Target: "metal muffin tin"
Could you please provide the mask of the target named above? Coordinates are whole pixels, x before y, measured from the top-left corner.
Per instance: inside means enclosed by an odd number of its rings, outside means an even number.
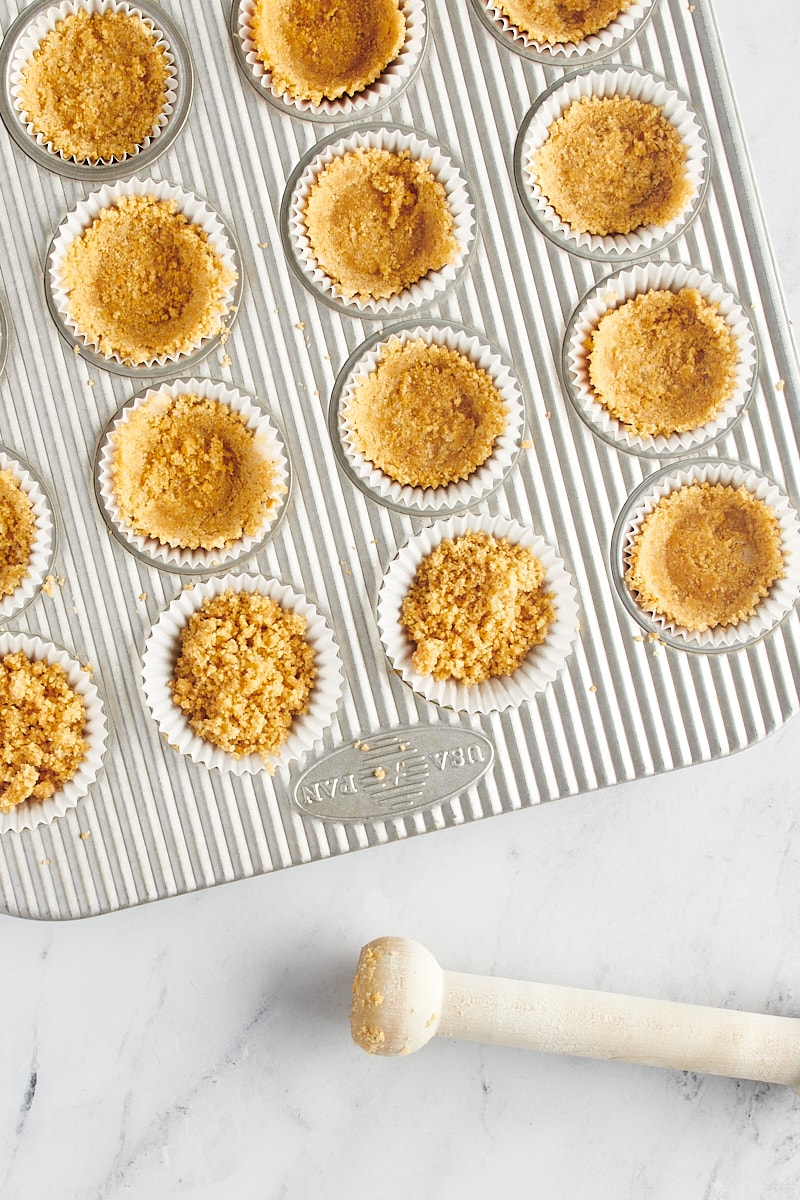
[[[231,43],[229,15],[221,6],[194,6],[185,33],[195,64],[195,97],[182,132],[147,170],[206,197],[236,232],[247,285],[230,338],[193,369],[256,396],[284,429],[296,485],[279,531],[243,570],[273,577],[304,593],[329,621],[343,660],[344,688],[335,719],[316,750],[292,770],[230,778],[175,753],[162,739],[143,699],[140,659],[152,622],[189,581],[134,558],[110,536],[93,494],[94,449],[110,417],[143,386],[75,355],[54,327],[42,288],[48,244],[63,215],[90,192],[91,182],[65,177],[29,158],[9,136],[0,141],[5,209],[0,226],[3,302],[11,327],[7,366],[0,382],[0,439],[42,474],[57,511],[59,546],[52,586],[15,619],[12,628],[53,641],[93,667],[105,700],[110,735],[102,772],[86,798],[50,825],[0,836],[0,891],[9,914],[59,920],[92,915],[396,840],[722,756],[767,736],[800,707],[800,627],[796,610],[757,643],[728,653],[700,654],[651,642],[615,593],[609,559],[613,527],[627,497],[659,464],[604,443],[585,425],[565,393],[560,371],[561,345],[569,315],[609,267],[554,246],[523,210],[514,185],[513,150],[521,124],[536,99],[569,69],[528,60],[489,32],[472,4],[428,3],[430,35],[420,73],[379,119],[425,131],[460,157],[475,200],[480,234],[466,273],[425,315],[479,331],[508,358],[525,396],[527,429],[517,462],[503,483],[476,511],[516,520],[556,547],[579,592],[580,630],[564,669],[536,698],[503,712],[468,716],[431,704],[412,691],[389,667],[378,632],[376,606],[381,580],[397,549],[429,521],[377,504],[340,469],[328,425],[329,402],[339,372],[358,346],[389,321],[363,319],[322,304],[296,280],[282,248],[281,197],[295,167],[327,130],[277,110],[242,78]],[[712,167],[703,209],[675,242],[659,254],[700,268],[726,284],[750,311],[759,347],[759,379],[746,415],[709,453],[751,465],[774,479],[791,499],[800,495],[798,368],[710,6],[660,3],[628,44],[601,61],[637,66],[668,79],[691,101],[707,130]]]

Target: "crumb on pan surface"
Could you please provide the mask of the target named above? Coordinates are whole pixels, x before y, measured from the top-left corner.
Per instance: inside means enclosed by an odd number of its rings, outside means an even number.
[[[83,699],[69,684],[66,674],[60,665],[31,659],[21,650],[0,657],[0,811],[7,812],[20,803],[47,800],[75,775],[88,750],[88,744],[84,735],[86,713]]]
[[[632,0],[497,0],[496,5],[519,31],[541,43],[576,43],[603,29],[630,7]]]
[[[35,520],[31,500],[12,471],[7,469],[0,469],[0,599],[13,593],[29,574],[29,565],[36,531]]]
[[[779,524],[773,509],[746,488],[704,481],[680,486],[659,501],[643,522],[632,543],[624,579],[642,608],[662,616],[689,630],[699,632],[749,619],[784,571]]]
[[[598,401],[620,422],[638,435],[668,435],[697,429],[717,415],[734,392],[739,353],[736,339],[716,304],[707,300],[694,288],[684,288],[677,292],[653,289],[635,297],[603,315],[589,340],[588,369],[589,379]]]
[[[120,158],[135,151],[154,130],[166,104],[168,67],[165,51],[137,14],[111,11],[91,13],[80,10],[63,18],[45,35],[22,72],[23,78],[18,101],[34,128],[56,151],[80,161]]]
[[[174,702],[185,714],[195,734],[237,758],[258,753],[267,766],[289,736],[294,719],[307,712],[315,675],[315,652],[305,637],[306,617],[288,610],[270,598],[257,593],[226,591],[208,600],[189,619],[181,634],[179,651],[170,688]]]
[[[66,247],[61,266],[61,282],[67,294],[66,310],[85,337],[107,356],[117,355],[126,363],[141,364],[160,357],[189,352],[223,327],[225,293],[236,277],[214,250],[205,231],[178,211],[176,202],[151,195],[124,195],[98,213],[89,226]]]
[[[271,75],[274,89],[285,92],[294,98],[316,104],[361,92],[379,78],[401,50],[405,36],[405,19],[398,0],[254,0],[251,24],[252,38],[258,57]]]
[[[624,94],[606,97],[585,96],[571,103],[562,115],[553,122],[544,141],[531,157],[541,191],[560,219],[575,231],[604,236],[629,233],[644,225],[664,226],[681,215],[694,191],[686,170],[687,153],[679,132],[658,106]]]
[[[311,247],[318,264],[346,298],[378,299],[394,296],[433,271],[437,271],[454,261],[459,251],[454,220],[443,184],[433,176],[429,161],[413,158],[407,150],[396,152],[384,149],[362,147],[336,156],[322,170],[309,191],[303,218]]]
[[[191,549],[229,548],[242,538],[252,536],[262,527],[286,489],[278,480],[276,464],[259,451],[255,437],[242,415],[220,401],[187,393],[176,396],[152,395],[123,421],[113,433],[113,490],[121,520],[137,534],[170,546]]]
[[[552,594],[544,592],[545,569],[528,548],[479,530],[444,540],[421,561],[401,607],[401,624],[415,647],[412,660],[415,671],[441,681],[453,679],[469,687],[484,682],[491,677],[511,675],[519,667],[531,648],[542,643],[555,616]]]
[[[358,378],[344,413],[355,448],[386,474],[402,484],[417,487],[438,487],[467,478],[491,456],[496,441],[506,426],[506,405],[488,373],[456,350],[417,338],[404,343],[394,338],[382,352],[375,369]]]

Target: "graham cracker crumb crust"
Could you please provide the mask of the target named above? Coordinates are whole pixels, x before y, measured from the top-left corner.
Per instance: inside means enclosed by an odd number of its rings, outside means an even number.
[[[100,211],[88,227],[67,246],[61,264],[61,282],[67,294],[66,311],[87,339],[105,356],[118,356],[127,364],[141,364],[163,357],[191,352],[206,338],[217,334],[223,327],[226,293],[237,278],[217,254],[204,229],[178,210],[177,202],[150,195],[124,195]]]
[[[273,512],[286,489],[278,479],[276,463],[263,455],[243,416],[223,402],[189,393],[176,396],[150,396],[113,432],[113,489],[121,520],[140,536],[154,539],[161,544],[188,549],[231,548],[238,540],[255,535]]]
[[[364,457],[397,482],[416,487],[439,487],[468,477],[491,456],[497,438],[505,431],[507,407],[489,375],[465,355],[445,346],[415,338],[404,343],[395,339],[385,347],[375,368],[358,379],[344,411],[353,445]]]
[[[588,341],[588,377],[598,401],[629,430],[641,436],[669,435],[697,429],[717,415],[734,393],[739,352],[737,342],[717,304],[707,300],[694,288],[683,288],[677,292],[653,289],[635,297],[603,315]]]
[[[723,626],[733,626],[750,618],[784,572],[779,523],[773,509],[746,488],[704,481],[680,486],[659,501],[642,523],[631,545],[625,579],[640,607],[661,616],[690,631],[701,632]]]
[[[444,540],[422,560],[401,606],[401,624],[414,646],[412,665],[420,675],[432,675],[436,681],[455,680],[468,687],[486,682],[489,678],[513,674],[533,647],[542,643],[555,616],[552,594],[544,592],[545,569],[528,548],[479,530]]]
[[[538,42],[551,44],[579,42],[603,29],[630,7],[632,0],[501,0],[496,5],[519,31]]]
[[[406,24],[399,0],[280,0],[254,0],[251,24],[252,38],[258,57],[271,75],[272,87],[296,99],[316,104],[360,93],[377,80],[396,57],[404,43]]]
[[[460,248],[455,233],[455,224],[444,185],[432,173],[430,161],[413,158],[410,152],[362,147],[336,156],[323,168],[310,190],[303,213],[306,230],[315,260],[345,298],[375,299],[393,297],[415,282],[455,261]]]
[[[679,132],[658,106],[623,94],[606,97],[586,96],[572,102],[560,117],[554,121],[543,144],[532,154],[532,163],[541,191],[560,219],[576,231],[603,236],[629,233],[644,225],[664,226],[681,215],[694,191],[686,170],[687,152]]]
[[[14,592],[29,574],[29,567],[36,529],[32,503],[15,474],[10,469],[0,469],[0,600]]]
[[[155,130],[167,100],[168,61],[164,48],[137,14],[111,11],[91,14],[81,10],[64,17],[45,35],[22,72],[23,80],[17,100],[36,132],[58,152],[81,162],[124,157],[134,152]]]

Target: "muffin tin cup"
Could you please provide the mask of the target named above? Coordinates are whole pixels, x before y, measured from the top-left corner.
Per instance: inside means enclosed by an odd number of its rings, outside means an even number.
[[[592,62],[612,53],[617,53],[638,35],[651,16],[658,0],[633,0],[629,8],[602,29],[576,42],[547,43],[536,40],[523,31],[503,12],[501,7],[488,0],[472,0],[474,9],[482,23],[500,43],[524,58],[547,65],[570,66]]]
[[[415,692],[439,706],[473,714],[502,711],[532,700],[554,681],[565,665],[578,631],[579,613],[576,591],[563,563],[551,546],[530,530],[507,518],[463,514],[431,525],[407,542],[398,552],[386,571],[379,595],[377,612],[380,634],[390,665]],[[455,680],[440,681],[417,673],[412,662],[414,646],[401,623],[402,604],[422,560],[445,539],[453,539],[471,531],[481,531],[526,546],[546,569],[543,587],[554,595],[555,617],[542,643],[532,648],[519,668],[510,676],[492,678],[481,684],[467,686]]]
[[[0,623],[4,623],[21,613],[37,596],[52,568],[56,545],[56,530],[53,506],[44,482],[27,462],[0,445],[0,471],[9,471],[17,480],[31,503],[35,526],[27,574],[14,591],[0,598]]]
[[[345,474],[367,495],[388,508],[414,515],[435,514],[462,510],[487,498],[503,483],[515,464],[525,423],[524,404],[517,379],[498,351],[488,343],[483,335],[460,325],[430,320],[396,325],[375,333],[358,347],[339,373],[331,398],[329,413],[329,426],[337,459]],[[497,439],[491,456],[465,480],[438,487],[416,487],[401,484],[377,467],[355,448],[348,418],[348,406],[355,392],[357,382],[374,371],[390,344],[404,344],[418,340],[445,346],[460,353],[486,372],[501,395],[506,407],[506,428]]]
[[[342,669],[338,651],[330,628],[318,610],[302,595],[276,580],[254,575],[237,574],[217,577],[183,590],[161,614],[152,628],[145,647],[142,664],[143,688],[148,707],[164,739],[177,752],[210,769],[237,776],[286,767],[313,749],[333,720],[342,688]],[[307,624],[305,636],[314,649],[316,674],[308,712],[294,719],[288,738],[268,765],[258,753],[236,757],[195,734],[182,710],[173,701],[169,685],[178,657],[180,636],[189,619],[206,601],[229,590],[237,593],[254,592],[269,597],[285,608],[306,617]]]
[[[265,410],[246,394],[221,382],[190,378],[165,383],[156,389],[148,388],[121,407],[108,423],[99,441],[95,462],[95,491],[105,522],[122,546],[140,560],[164,570],[186,574],[207,574],[239,565],[261,549],[275,534],[286,512],[291,486],[291,470],[283,433]],[[138,409],[155,398],[173,399],[186,393],[217,401],[242,416],[247,427],[254,434],[254,444],[260,456],[275,465],[276,501],[255,533],[239,539],[229,547],[209,550],[187,548],[163,544],[156,538],[137,534],[120,513],[114,489],[114,459],[116,434]]]
[[[74,776],[69,780],[50,798],[40,801],[28,801],[17,805],[8,812],[0,812],[0,834],[12,831],[17,833],[43,825],[62,817],[86,795],[100,773],[107,741],[107,728],[102,699],[90,672],[61,648],[39,637],[10,631],[0,631],[0,658],[21,651],[32,661],[44,661],[61,666],[71,688],[81,696],[86,710],[84,733],[88,748]]]
[[[282,240],[289,265],[302,283],[316,298],[337,311],[366,319],[376,319],[418,311],[439,300],[464,274],[474,249],[477,233],[474,202],[463,169],[448,149],[423,132],[403,126],[362,125],[356,128],[332,134],[312,147],[295,168],[284,190],[280,221]],[[316,261],[305,229],[304,210],[310,192],[320,173],[334,159],[350,151],[366,147],[398,152],[406,149],[413,157],[429,161],[432,174],[444,186],[455,224],[455,236],[461,248],[455,261],[438,271],[432,271],[394,296],[376,299],[346,298]]]
[[[241,305],[244,283],[241,254],[232,230],[200,196],[165,181],[135,178],[106,185],[91,194],[64,217],[51,242],[46,259],[46,297],[48,306],[59,331],[75,352],[97,367],[130,378],[142,377],[155,378],[173,374],[178,370],[190,369],[226,341]],[[116,354],[102,354],[98,343],[89,339],[69,313],[69,294],[60,278],[63,259],[68,246],[90,226],[102,210],[113,205],[122,197],[154,195],[158,200],[175,201],[178,211],[205,232],[210,245],[227,268],[235,274],[234,282],[226,288],[218,303],[219,329],[195,343],[190,351],[161,355],[140,363],[129,363]]]
[[[751,321],[741,303],[731,290],[710,275],[682,263],[665,262],[641,264],[602,279],[581,300],[570,318],[562,345],[561,369],[564,386],[579,415],[600,439],[620,450],[641,456],[662,458],[697,451],[712,444],[731,431],[744,414],[752,398],[757,378],[757,343]],[[716,415],[696,429],[669,435],[640,435],[620,421],[600,402],[590,382],[587,343],[603,316],[639,295],[652,290],[679,291],[684,288],[696,289],[708,302],[715,303],[736,341],[739,355],[735,371],[735,381],[732,394]]]
[[[725,459],[697,459],[667,466],[647,478],[629,497],[618,516],[612,536],[610,562],[613,583],[624,608],[651,637],[677,649],[706,653],[730,651],[751,645],[776,628],[792,610],[800,594],[800,522],[792,504],[775,482],[747,464]],[[772,509],[778,519],[785,572],[748,620],[699,632],[687,629],[640,605],[624,579],[632,544],[643,522],[659,501],[681,486],[703,482],[746,488]]]
[[[399,0],[406,24],[404,41],[397,55],[374,82],[353,96],[343,96],[334,100],[323,99],[319,104],[297,98],[273,86],[271,73],[259,58],[252,36],[252,18],[255,0],[235,0],[230,9],[230,29],[235,56],[243,75],[261,96],[283,112],[309,121],[326,122],[357,119],[372,115],[388,104],[399,98],[414,78],[422,62],[427,41],[429,25],[425,0]]]
[[[167,149],[181,131],[190,110],[193,91],[193,68],[190,52],[177,26],[159,7],[148,0],[133,5],[124,0],[66,0],[56,5],[50,0],[38,0],[24,9],[9,29],[0,48],[0,113],[13,139],[38,165],[65,177],[103,179],[115,178],[127,171],[148,166]],[[165,53],[168,73],[165,104],[150,134],[131,152],[123,156],[97,160],[79,159],[59,151],[41,133],[37,133],[22,105],[20,98],[24,69],[44,37],[63,19],[80,11],[90,13],[121,12],[140,17]]]
[[[708,136],[698,115],[688,100],[667,80],[634,67],[619,66],[581,68],[551,85],[534,103],[523,120],[515,143],[513,169],[516,186],[524,209],[539,230],[555,244],[577,256],[596,261],[627,261],[651,255],[667,246],[684,233],[701,208],[708,188],[710,175],[710,153]],[[577,231],[559,217],[540,188],[531,157],[545,141],[553,124],[575,101],[592,96],[608,98],[616,95],[625,95],[657,106],[679,133],[687,152],[686,172],[694,191],[680,215],[664,225],[645,224],[628,233],[603,236]]]

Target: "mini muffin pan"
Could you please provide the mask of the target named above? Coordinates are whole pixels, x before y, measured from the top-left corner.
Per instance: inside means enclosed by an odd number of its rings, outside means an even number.
[[[42,476],[59,538],[49,585],[9,621],[5,639],[37,636],[92,671],[106,716],[109,737],[101,768],[79,797],[35,827],[0,832],[0,896],[9,914],[57,920],[89,916],[421,834],[725,755],[766,737],[800,709],[800,639],[794,574],[780,591],[780,613],[754,636],[705,654],[667,630],[647,629],[620,592],[615,526],[628,500],[665,470],[678,478],[692,455],[771,481],[793,512],[800,494],[796,357],[715,27],[708,5],[654,4],[623,50],[615,43],[598,63],[538,61],[486,24],[475,4],[425,4],[429,35],[419,70],[370,123],[331,130],[265,99],[242,73],[231,40],[235,17],[222,5],[194,5],[180,33],[195,64],[192,117],[168,145],[159,137],[158,179],[206,202],[232,236],[241,280],[229,329],[195,359],[120,371],[55,325],[48,307],[50,242],[63,219],[90,199],[98,172],[76,178],[32,148],[19,120],[0,141],[4,195],[0,296],[9,323],[7,363],[0,379],[3,445]],[[230,564],[184,573],[130,549],[111,532],[94,484],[96,451],[105,427],[146,388],[185,378],[190,374],[255,399],[281,433],[293,485],[280,523],[231,578],[298,597],[329,631],[330,704],[311,737],[274,770],[237,770],[174,743],[172,717],[159,724],[169,647],[154,689],[146,647],[196,598],[221,585]],[[643,76],[682,98],[699,132],[698,202],[670,235],[669,258],[720,283],[746,313],[754,341],[752,397],[716,440],[672,452],[665,462],[604,438],[574,407],[561,354],[570,316],[603,277],[666,257],[660,238],[595,257],[536,221],[520,178],[520,153],[532,112],[550,88],[581,86],[585,71]],[[513,374],[523,418],[498,478],[455,510],[395,506],[347,467],[341,444],[337,384],[370,342],[398,323],[470,330]],[[446,522],[522,530],[560,563],[573,604],[552,673],[507,706],[501,688],[485,704],[424,692],[387,650],[386,581],[407,547],[429,543]],[[342,136],[397,137],[398,128],[449,153],[463,179],[471,224],[463,267],[442,288],[422,289],[425,312],[343,306],[307,277],[289,235],[288,210],[300,168]],[[143,176],[141,155],[117,168],[117,177]],[[19,25],[12,22],[0,49],[7,65]]]

